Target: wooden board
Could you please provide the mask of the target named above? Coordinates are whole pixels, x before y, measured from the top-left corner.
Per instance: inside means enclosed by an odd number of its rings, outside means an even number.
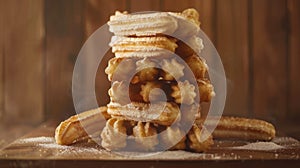
[[[1,131],[0,138],[0,149],[1,149],[8,145],[17,139],[25,135],[26,134],[31,132],[36,127],[31,125],[25,124],[12,125],[8,125],[7,122],[1,122],[0,125],[0,133]]]
[[[289,98],[288,96],[289,112],[288,110],[289,119],[292,119],[300,116],[300,103],[298,102],[300,93],[300,74],[299,76],[300,68],[300,47],[299,49],[300,43],[300,1],[298,0],[288,0],[289,19],[290,27],[289,36],[288,34],[289,42],[288,40],[289,48],[289,80],[289,86],[288,84],[289,90]]]
[[[215,0],[198,0],[196,1],[195,2],[195,7],[198,11],[200,15],[201,28],[215,45],[216,33],[216,4]]]
[[[103,0],[99,1],[91,0],[87,0],[86,2],[85,0],[84,14],[85,18],[84,27],[85,37],[86,39],[97,29],[104,24],[106,24],[109,19],[109,17],[115,13],[115,11],[123,11],[128,10],[129,7],[127,5],[126,0]]]
[[[51,118],[65,118],[73,114],[74,110],[72,98],[72,74],[76,58],[83,42],[82,15],[82,8],[83,2],[80,0],[69,1],[51,0],[45,0],[46,36],[46,81],[46,110],[47,118],[51,116]]]
[[[44,53],[43,55],[45,33],[44,30],[44,1],[33,1],[35,0],[23,1],[14,0],[2,2],[5,4],[1,12],[5,13],[4,18],[4,35],[3,39],[5,43],[3,50],[4,57],[4,67],[4,84],[5,90],[4,97],[5,101],[4,103],[5,119],[10,122],[34,124],[39,123],[43,120],[44,102]]]
[[[287,94],[288,90],[287,85],[288,75],[287,68],[287,43],[288,45],[287,36],[288,26],[287,17],[287,8],[285,0],[253,0],[251,8],[251,18],[252,38],[251,42],[252,50],[253,76],[252,81],[253,79],[253,108],[254,116],[272,121],[284,119],[287,112]]]
[[[215,141],[215,144],[213,148],[205,153],[194,153],[182,151],[166,151],[158,154],[154,154],[142,157],[132,157],[132,153],[126,153],[131,155],[118,154],[106,151],[96,144],[92,142],[87,143],[87,142],[78,143],[72,146],[61,146],[54,143],[53,134],[54,136],[54,126],[58,123],[46,123],[28,135],[16,141],[7,147],[0,151],[0,166],[3,167],[10,165],[19,166],[17,165],[40,166],[61,166],[66,165],[74,167],[78,167],[80,165],[91,166],[100,165],[129,167],[130,166],[143,166],[147,165],[156,167],[169,166],[181,167],[204,166],[222,167],[231,165],[248,167],[258,164],[254,167],[266,167],[280,165],[283,161],[286,166],[295,166],[300,164],[300,146],[299,141],[289,138],[277,138],[276,143],[281,145],[282,149],[272,150],[253,150],[242,148],[238,149],[237,146],[242,146],[249,142],[237,141]]]
[[[4,116],[4,98],[3,100],[4,94],[4,89],[3,91],[4,85],[4,80],[3,76],[4,72],[4,61],[3,63],[4,57],[4,18],[5,16],[3,12],[4,10],[4,1],[0,1],[0,122],[4,120],[3,118]]]
[[[250,99],[249,94],[249,85],[252,83],[249,80],[249,65],[248,61],[249,57],[249,48],[248,41],[249,43],[248,16],[248,0],[216,0],[216,16],[217,20],[216,27],[217,30],[216,35],[217,39],[216,46],[221,58],[225,69],[227,80],[227,97],[226,104],[224,112],[225,115],[244,116],[249,116],[249,106],[248,104]]]
[[[215,33],[216,28],[215,25],[216,21],[215,14],[215,9],[216,5],[215,0],[189,0],[185,1],[179,0],[162,0],[162,11],[171,11],[180,12],[188,8],[195,8],[199,13],[200,17],[201,27],[203,30],[214,43],[215,41]]]
[[[160,0],[142,0],[144,1],[138,0],[128,0],[129,2],[129,11],[131,12],[148,11],[160,11],[161,7]]]
[[[196,0],[188,0],[184,1],[180,0],[162,0],[162,11],[163,11],[180,12],[188,8],[192,8],[194,7],[195,9],[195,4]]]

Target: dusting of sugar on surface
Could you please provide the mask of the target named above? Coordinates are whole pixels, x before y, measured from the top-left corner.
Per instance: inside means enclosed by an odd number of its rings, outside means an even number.
[[[71,146],[67,146],[59,145],[55,143],[50,143],[48,144],[36,144],[39,146],[44,148],[57,149],[68,149],[73,148]]]
[[[236,147],[232,147],[233,149],[237,149],[252,150],[256,150],[265,151],[276,150],[286,148],[284,147],[279,145],[274,143],[275,142],[253,142],[255,143],[250,143],[245,145]]]
[[[187,151],[174,151],[154,152],[146,154],[135,152],[127,152],[123,153],[110,152],[104,149],[96,143],[92,141],[79,142],[75,144],[68,146],[56,144],[54,137],[46,137],[42,136],[38,137],[33,137],[20,139],[14,142],[12,148],[7,151],[18,149],[21,152],[15,153],[2,153],[2,157],[11,157],[13,155],[19,158],[28,158],[28,152],[30,152],[30,157],[35,158],[45,158],[58,159],[65,158],[72,159],[74,158],[104,160],[108,159],[135,160],[183,160],[187,159],[192,160],[221,160],[232,159],[236,160],[241,159],[255,159],[261,157],[254,154],[248,155],[240,155],[241,150],[258,151],[271,151],[267,153],[273,153],[272,157],[275,159],[284,157],[285,156],[280,154],[281,149],[290,149],[295,147],[293,146],[299,147],[299,141],[288,137],[276,138],[269,142],[256,142],[216,141],[216,145],[212,149],[212,150],[205,153],[195,153]],[[291,158],[300,158],[295,152],[291,154]],[[0,159],[1,157],[1,150],[0,152]]]
[[[54,142],[54,138],[52,137],[47,137],[41,136],[43,137],[38,137],[26,138],[17,140],[17,143],[49,143]]]
[[[80,153],[91,153],[91,152],[95,153],[99,153],[99,149],[95,148],[96,147],[83,146],[79,144],[80,145],[65,146],[67,145],[60,145],[56,143],[54,138],[52,137],[31,137],[33,138],[28,138],[20,139],[16,141],[16,144],[28,144],[29,146],[33,146],[40,147],[44,150],[56,150],[62,152],[61,155],[63,152]]]
[[[168,151],[152,153],[142,154],[144,153],[140,154],[135,152],[126,152],[122,154],[126,154],[127,155],[123,155],[130,159],[131,158],[139,159],[137,158],[144,159],[170,159],[179,160],[188,159],[205,158],[213,158],[214,156],[213,154],[197,153],[188,152],[188,151],[179,150],[177,151]],[[140,157],[137,157],[138,156]]]
[[[285,146],[294,146],[294,145],[298,146],[300,143],[298,140],[290,137],[276,137],[271,141],[273,142],[280,145]]]

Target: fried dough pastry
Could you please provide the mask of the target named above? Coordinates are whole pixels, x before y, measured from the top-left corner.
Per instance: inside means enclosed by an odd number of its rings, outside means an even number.
[[[176,145],[170,148],[170,150],[183,150],[187,148],[186,143],[186,137],[183,131],[178,128],[180,127],[168,127],[165,129],[166,133],[165,136],[160,136],[160,142],[165,146],[169,146],[169,144],[173,144],[174,138],[177,137],[183,137]]]
[[[190,150],[197,152],[203,152],[208,150],[213,144],[213,139],[211,135],[206,129],[205,127],[200,124],[198,125],[194,124],[191,129],[187,135],[187,143]]]
[[[165,58],[162,62],[161,67],[162,69],[165,73],[165,75],[163,79],[166,80],[170,81],[173,80],[177,80],[184,76],[184,65],[180,64],[176,59],[166,60]]]
[[[186,104],[191,105],[189,104],[198,103],[194,100],[198,100],[195,88],[195,85],[187,81],[181,82],[160,81],[146,82],[134,84],[128,84],[127,82],[123,82],[115,81],[112,85],[108,92],[112,102],[116,102],[120,104],[127,104],[131,102],[131,101],[145,103],[165,101],[170,102],[174,102],[180,104]],[[210,84],[209,80],[206,79],[197,81],[199,94],[200,98],[200,102],[209,102],[215,95],[213,86]]]
[[[155,149],[154,148],[159,142],[157,138],[157,128],[154,127],[153,124],[152,124],[148,122],[144,123],[145,122],[138,122],[136,126],[134,126],[133,130],[133,134],[132,134],[135,138],[135,140],[138,145],[139,146],[134,146],[138,149],[147,149],[151,151]]]
[[[171,95],[174,99],[175,102],[179,104],[187,104],[189,105],[195,103],[195,98],[197,95],[195,91],[195,86],[191,84],[186,80],[187,81],[182,82],[178,82],[178,85],[173,85],[172,88],[173,91]]]
[[[199,13],[193,8],[189,8],[185,10],[181,13],[178,14],[181,14],[186,18],[188,19],[195,24],[195,25],[200,26],[199,15]]]
[[[150,82],[134,84],[129,84],[125,82],[121,82],[115,81],[112,85],[108,92],[112,102],[116,102],[122,104],[127,104],[131,102],[153,103],[163,101],[171,102],[175,102],[179,104],[191,104],[195,103],[195,97],[197,96],[195,92],[195,86],[191,84],[187,81],[183,82],[170,82],[166,81]]]
[[[214,126],[217,122],[217,126],[215,129],[213,133],[213,137],[216,139],[228,139],[249,140],[261,140],[268,141],[274,138],[276,132],[274,127],[272,124],[262,120],[236,117],[230,117],[222,116],[219,121],[215,118],[209,118],[205,120],[205,126],[208,128]],[[204,120],[205,119],[200,119],[195,122],[198,124],[203,124]]]
[[[108,63],[108,65],[105,70],[105,72],[108,76],[108,78],[111,82],[112,81],[114,77],[115,81],[116,79],[120,81],[124,81],[128,80],[128,74],[134,73],[135,69],[135,61],[132,59],[125,59],[119,58],[113,57],[115,58],[110,59]]]
[[[145,122],[149,122],[167,126],[170,125],[177,120],[180,120],[181,115],[180,114],[180,110],[178,105],[174,103],[170,102],[164,103],[165,102],[160,102],[153,104],[148,104],[136,102],[132,102],[128,104],[124,105],[118,104],[120,103],[110,102],[108,105],[108,111],[107,109],[108,114],[109,114],[116,118],[126,119],[131,120]]]
[[[142,58],[149,57],[166,56],[170,56],[174,53],[176,48],[177,48],[176,39],[169,37],[163,36],[141,37],[127,37],[113,36],[110,45],[112,48],[112,52],[115,53],[115,56],[121,58],[128,57],[126,58],[135,57]]]
[[[150,59],[148,58],[140,59],[116,58],[116,57],[109,60],[108,66],[105,70],[106,75],[107,73],[109,81],[126,81],[131,80],[131,83],[139,83],[149,81],[167,80],[169,81],[177,79],[181,79],[183,77],[187,79],[194,78],[192,75],[198,80],[206,78],[208,68],[204,60],[196,55],[191,55],[190,57],[186,57],[183,61],[185,61],[188,67],[185,67],[178,59],[174,58],[173,59],[167,58],[155,58]]]
[[[202,79],[206,78],[208,69],[208,67],[205,60],[194,54],[190,55],[192,56],[186,57],[184,59],[185,63],[186,62],[190,69],[193,73],[196,79]]]
[[[214,91],[214,87],[213,86],[208,79],[205,79],[201,80],[197,80],[198,86],[200,97],[200,102],[210,102],[215,95],[216,95]]]
[[[155,127],[150,123],[137,122],[126,120],[114,118],[112,118],[108,120],[106,125],[101,134],[102,141],[101,146],[108,150],[119,150],[124,149],[124,148],[129,146],[131,140],[135,141],[135,146],[131,146],[128,148],[131,148],[135,150],[148,151],[152,151],[157,144],[159,143],[157,137],[157,132]]]
[[[153,36],[163,34],[169,35],[173,35],[180,38],[191,36],[197,34],[200,28],[199,27],[198,12],[194,9],[187,9],[181,13],[167,12],[159,12],[138,14],[129,14],[126,12],[121,13],[117,11],[114,15],[110,17],[110,21],[108,22],[109,30],[113,33],[118,36]]]
[[[99,108],[91,110],[72,116],[59,124],[55,131],[55,140],[57,144],[64,145],[69,145],[79,141],[89,138],[88,132],[90,134],[95,134],[99,133],[101,127],[106,120],[103,120],[110,118],[110,116],[107,112],[107,108],[108,107],[104,106]]]
[[[184,58],[188,57],[194,54],[195,54],[195,52],[186,42],[179,40],[177,42],[178,47],[176,48],[175,53],[181,57]]]
[[[211,147],[213,143],[211,136],[209,135],[206,137],[200,135],[204,133],[208,133],[204,130],[202,131],[203,127],[199,127],[194,124],[190,130],[187,135],[176,126],[172,127],[166,127],[161,129],[159,125],[155,125],[147,122],[134,122],[121,119],[112,118],[108,120],[108,121],[101,135],[102,141],[102,145],[105,149],[110,150],[119,150],[126,149],[124,150],[145,151],[153,151],[160,147],[168,147],[175,143],[178,143],[169,149],[174,150],[190,150],[198,152],[202,152],[205,151]],[[173,142],[180,137],[182,139],[178,142]]]
[[[144,81],[161,80],[171,80],[178,79],[184,76],[184,72],[185,66],[178,62],[179,61],[175,58],[168,59],[164,58],[148,59],[150,58],[139,59],[125,58],[127,59],[121,58],[113,58],[109,61],[108,66],[105,70],[106,75],[107,73],[109,81],[126,81],[131,80],[132,83],[136,83]]]
[[[148,13],[139,15],[129,14],[126,12],[120,13],[122,12],[116,11],[114,15],[110,17],[110,19],[108,23],[109,27],[109,30],[116,35],[121,36],[151,36],[159,34],[170,34],[174,32],[177,28],[178,27],[176,19],[175,19],[167,13],[166,12],[162,13],[163,12],[155,13]]]
[[[111,118],[106,123],[106,125],[103,129],[101,135],[102,140],[101,143],[102,147],[103,147],[110,150],[117,150],[121,148],[124,148],[127,144],[126,145],[127,133],[127,127],[125,126],[129,126],[131,125],[130,121],[123,120],[119,120],[115,118]]]

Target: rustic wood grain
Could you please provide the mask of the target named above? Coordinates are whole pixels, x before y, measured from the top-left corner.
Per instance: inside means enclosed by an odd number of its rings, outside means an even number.
[[[298,100],[299,100],[300,90],[300,74],[299,76],[300,68],[300,47],[299,49],[300,43],[300,1],[298,0],[288,0],[288,5],[290,26],[289,37],[288,35],[289,41],[289,87],[289,95],[288,100],[289,106],[289,110],[288,114],[289,118],[291,118],[300,117],[300,104]]]
[[[201,27],[203,30],[214,43],[215,41],[215,25],[216,21],[215,14],[215,0],[166,0],[162,0],[162,10],[165,11],[171,11],[180,12],[188,8],[195,8],[199,13],[200,17]]]
[[[104,24],[108,21],[110,16],[114,14],[116,10],[122,11],[129,10],[126,8],[130,8],[127,5],[126,0],[87,0],[86,2],[85,0],[84,11],[85,21],[84,26],[85,38],[89,37],[95,30]]]
[[[4,113],[4,98],[3,100],[4,94],[4,89],[3,91],[4,84],[4,80],[3,76],[4,72],[4,61],[3,63],[4,57],[4,16],[5,18],[4,11],[4,1],[0,1],[0,122],[3,121]]]
[[[109,17],[114,14],[116,10],[121,11],[125,11],[129,9],[129,7],[125,0],[100,0],[102,1],[88,0],[90,1],[85,1],[84,16],[85,16],[84,27],[84,32],[86,40],[95,30],[96,30],[101,26],[105,24],[109,21]],[[99,68],[97,73],[95,87],[97,99],[100,106],[102,105],[106,105],[109,101],[110,100],[107,92],[110,87],[111,83],[108,80],[107,76],[104,71],[107,66],[107,64],[108,60],[114,56],[110,50],[103,58],[99,65]],[[87,64],[89,64],[89,62],[93,63],[93,60],[87,60]]]
[[[162,9],[163,11],[180,12],[184,10],[185,9],[189,8],[193,8],[194,7],[195,9],[195,2],[198,0],[162,0]]]
[[[227,79],[228,89],[227,101],[226,104],[224,114],[228,115],[241,116],[247,116],[248,114],[249,91],[248,87],[249,83],[249,66],[248,62],[249,56],[248,33],[248,0],[217,0],[216,2],[217,6],[216,10],[217,16],[216,25],[217,33],[216,31],[217,40],[216,47],[221,57],[225,70]]]
[[[216,20],[215,16],[216,17],[215,13],[216,13],[215,9],[216,5],[215,0],[186,0],[188,1],[180,0],[162,0],[161,2],[163,11],[174,11],[179,12],[184,10],[185,9],[190,8],[194,8],[198,11],[200,16],[201,28],[208,36],[212,42],[215,42],[215,37],[216,25],[215,27]]]
[[[133,164],[140,164],[140,167],[148,164],[144,163],[151,160],[156,167],[163,163],[168,163],[167,165],[175,162],[177,164],[168,167],[186,167],[185,163],[191,164],[195,164],[206,163],[203,167],[210,163],[213,163],[214,167],[224,167],[224,163],[232,162],[243,167],[252,162],[259,161],[260,165],[265,165],[262,163],[267,163],[268,161],[273,164],[279,161],[285,161],[285,165],[288,165],[292,160],[299,161],[300,144],[294,139],[286,137],[278,141],[282,137],[277,137],[277,143],[275,139],[274,142],[283,147],[281,150],[267,150],[268,146],[263,150],[239,149],[235,147],[239,147],[251,142],[239,141],[228,141],[215,140],[214,146],[209,150],[204,153],[194,153],[182,151],[166,151],[156,154],[151,154],[147,156],[137,157],[130,156],[130,152],[124,155],[120,151],[119,153],[109,152],[91,141],[87,142],[82,142],[69,146],[63,146],[55,144],[53,135],[56,124],[48,123],[42,125],[30,133],[16,141],[2,150],[0,150],[0,166],[10,163],[16,160],[21,160],[29,162],[32,160],[39,160],[48,161],[48,164],[54,162],[57,167],[57,161],[62,160],[73,160],[69,166],[77,167],[78,164],[84,162],[94,163],[94,165],[104,165],[110,162],[120,163],[120,161],[125,161],[130,162]],[[131,152],[131,154],[140,154],[137,156],[141,156],[141,153],[137,153]],[[99,161],[96,163],[92,161]]]
[[[148,11],[160,11],[161,7],[160,6],[160,0],[142,0],[144,1],[138,0],[128,0],[129,4],[129,8],[130,12]]]
[[[252,23],[251,23],[253,31],[252,43],[253,71],[253,108],[255,117],[262,118],[269,120],[279,120],[284,118],[287,112],[287,73],[287,43],[287,8],[285,0],[253,0],[252,3]]]
[[[198,11],[200,15],[201,28],[214,44],[215,44],[216,28],[217,28],[215,24],[216,24],[216,1],[214,0],[198,0],[196,1],[195,2],[195,6],[194,6]]]
[[[56,0],[46,0],[45,8],[46,40],[46,76],[47,74],[46,83],[46,106],[47,118],[56,118],[67,117],[74,113],[74,110],[72,98],[72,92],[71,88],[72,84],[72,75],[73,69],[77,55],[81,47],[83,41],[82,14],[82,9],[83,1],[81,0],[66,1]]]
[[[23,1],[14,0],[2,2],[6,4],[3,6],[4,20],[4,57],[4,79],[5,91],[4,96],[5,102],[4,106],[6,120],[12,124],[19,123],[28,123],[33,124],[41,122],[43,120],[44,100],[44,68],[43,70],[44,60],[43,49],[45,33],[44,32],[44,1],[33,1],[35,0]]]

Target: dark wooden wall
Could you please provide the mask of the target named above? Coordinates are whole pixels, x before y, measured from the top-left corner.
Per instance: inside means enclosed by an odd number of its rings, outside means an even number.
[[[225,110],[225,114],[232,115],[257,117],[273,121],[279,121],[300,116],[300,103],[298,103],[300,92],[300,0],[294,0],[86,0],[28,0],[24,1],[14,0],[0,0],[0,121],[31,123],[37,123],[50,118],[65,118],[74,113],[71,89],[72,72],[77,55],[84,42],[97,28],[106,23],[115,10],[142,11],[181,11],[186,8],[191,7],[196,8],[200,13],[202,28],[214,43],[220,54],[225,68],[228,81],[228,96]],[[105,87],[97,85],[97,90],[104,91]],[[97,80],[107,78],[103,75],[97,76]]]

